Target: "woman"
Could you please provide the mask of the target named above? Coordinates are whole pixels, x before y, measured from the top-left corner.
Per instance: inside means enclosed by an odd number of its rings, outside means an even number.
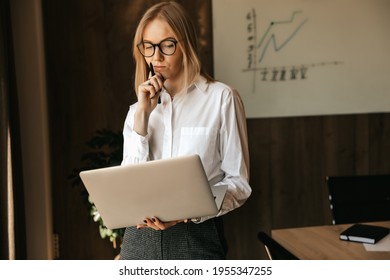
[[[184,9],[175,2],[163,2],[150,8],[141,19],[134,38],[134,55],[136,63],[135,86],[138,102],[130,107],[124,126],[124,152],[122,165],[193,154],[199,154],[211,185],[228,185],[228,189],[218,217],[242,205],[250,195],[251,189],[248,183],[249,157],[246,130],[246,121],[242,102],[237,92],[224,84],[215,81],[203,71],[198,54],[197,38],[194,27]],[[121,250],[121,259],[225,259],[227,250],[223,233],[222,220],[217,217],[201,217],[197,219],[178,221],[161,221],[156,217],[145,217],[144,223],[126,229]],[[155,72],[153,77],[149,69],[151,63]]]

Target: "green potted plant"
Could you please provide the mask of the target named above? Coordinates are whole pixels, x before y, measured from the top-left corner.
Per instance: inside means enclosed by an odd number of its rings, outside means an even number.
[[[75,168],[69,177],[72,182],[72,186],[79,186],[83,187],[81,194],[88,208],[90,214],[93,219],[99,226],[99,231],[101,238],[108,238],[113,243],[113,247],[116,248],[118,240],[122,239],[124,232],[124,228],[111,230],[106,227],[96,207],[84,186],[79,175],[80,171],[119,165],[121,164],[123,153],[123,137],[121,131],[115,132],[108,129],[97,130],[95,135],[86,143],[90,151],[82,154],[81,159],[83,166],[80,168]]]

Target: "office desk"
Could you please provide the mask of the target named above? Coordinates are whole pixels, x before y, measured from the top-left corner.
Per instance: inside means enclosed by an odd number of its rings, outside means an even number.
[[[386,259],[390,260],[390,252],[378,252],[366,251],[363,244],[354,242],[343,241],[339,239],[339,234],[348,227],[351,225],[345,224],[343,225],[336,225],[294,228],[271,230],[272,237],[292,253],[300,259],[313,260],[327,260],[325,259],[340,260],[344,259],[351,260],[356,260],[361,259],[365,260],[372,259]],[[382,222],[364,223],[384,226],[390,228],[390,221]]]

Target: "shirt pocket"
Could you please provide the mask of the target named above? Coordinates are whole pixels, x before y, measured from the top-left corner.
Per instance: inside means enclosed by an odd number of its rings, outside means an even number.
[[[203,160],[211,157],[211,158],[215,157],[217,152],[218,134],[218,130],[211,127],[183,127],[181,129],[179,149],[179,155],[183,155],[198,154]]]

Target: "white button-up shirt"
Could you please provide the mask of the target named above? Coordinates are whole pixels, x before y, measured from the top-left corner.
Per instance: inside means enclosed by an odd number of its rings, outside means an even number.
[[[148,134],[144,137],[139,135],[133,130],[134,122],[134,115],[138,103],[131,105],[125,121],[123,132],[124,136],[123,165],[193,154],[198,154],[202,161],[206,174],[211,185],[228,185],[228,189],[218,216],[222,215],[242,205],[252,192],[249,183],[249,157],[245,114],[242,101],[237,91],[220,82],[207,83],[205,78],[199,77],[193,85],[188,88],[185,92],[175,95],[173,100],[164,89],[161,93],[161,101],[151,114],[149,119]],[[202,217],[201,221],[205,220],[211,217]]]

